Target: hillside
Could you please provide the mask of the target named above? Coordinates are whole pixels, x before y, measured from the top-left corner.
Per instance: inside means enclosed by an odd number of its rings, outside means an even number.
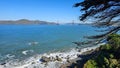
[[[31,20],[25,19],[22,19],[18,20],[0,20],[0,24],[58,24],[54,22],[41,21],[37,20]]]

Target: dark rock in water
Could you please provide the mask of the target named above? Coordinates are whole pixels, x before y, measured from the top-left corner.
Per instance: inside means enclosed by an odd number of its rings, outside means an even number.
[[[35,64],[35,62],[30,63],[33,64]]]
[[[60,57],[62,54],[59,54]]]
[[[80,57],[80,54],[77,54],[77,57]]]
[[[47,67],[48,65],[46,62],[44,67]]]
[[[0,64],[1,65],[5,65],[7,63],[4,62]]]
[[[50,60],[50,58],[43,56],[42,57],[40,60],[42,62],[49,62]]]
[[[56,57],[57,62],[58,61],[62,61],[62,59],[57,56]]]
[[[78,52],[81,52],[81,49],[79,49]]]
[[[67,62],[70,63],[70,61],[71,60],[67,59]]]
[[[25,67],[23,68],[27,68],[29,67]]]
[[[32,67],[35,68],[39,68],[36,66]]]
[[[50,61],[55,61],[55,58],[53,57],[49,57]]]

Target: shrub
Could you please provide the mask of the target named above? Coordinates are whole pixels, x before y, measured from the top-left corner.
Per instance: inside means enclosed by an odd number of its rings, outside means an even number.
[[[87,61],[85,65],[84,63],[84,68],[98,68],[97,65],[97,63],[93,60],[91,59]]]
[[[95,56],[97,57],[92,57],[92,59],[90,59],[84,64],[84,68],[120,68],[120,58],[116,58],[119,57],[120,57],[120,35],[115,34],[111,34],[111,36],[110,34],[107,40],[108,40],[108,43],[104,45],[100,46],[99,51],[98,53],[100,53]]]
[[[107,44],[103,45],[99,48],[102,50],[108,50],[112,49],[111,45]]]
[[[108,44],[113,45],[111,46],[115,49],[118,49],[120,46],[120,35],[116,34],[111,34],[110,36],[109,34],[108,40],[109,38],[108,43]]]

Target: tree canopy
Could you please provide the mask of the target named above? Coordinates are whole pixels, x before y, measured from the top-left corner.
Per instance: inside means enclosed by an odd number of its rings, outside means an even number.
[[[88,22],[88,20],[91,20],[93,26],[99,28],[104,28],[101,30],[102,29],[96,31],[100,32],[104,32],[102,34],[93,36],[89,36],[86,38],[90,39],[94,39],[92,41],[84,42],[80,42],[80,44],[85,44],[90,43],[97,44],[101,42],[107,38],[108,36],[108,35],[118,32],[120,29],[120,0],[84,0],[83,2],[77,3],[73,6],[78,7],[80,7],[80,11],[83,11],[83,14],[79,17],[81,21]]]

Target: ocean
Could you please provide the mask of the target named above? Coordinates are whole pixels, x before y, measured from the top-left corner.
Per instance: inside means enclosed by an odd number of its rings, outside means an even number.
[[[62,52],[70,51],[71,49],[76,47],[77,46],[73,43],[72,42],[80,41],[84,41],[85,40],[84,36],[97,34],[98,33],[94,31],[94,28],[89,25],[0,25],[0,63],[12,61],[17,61],[15,60],[22,61],[36,55],[40,55],[46,53],[52,53],[61,51]],[[82,49],[82,46],[81,47]]]

